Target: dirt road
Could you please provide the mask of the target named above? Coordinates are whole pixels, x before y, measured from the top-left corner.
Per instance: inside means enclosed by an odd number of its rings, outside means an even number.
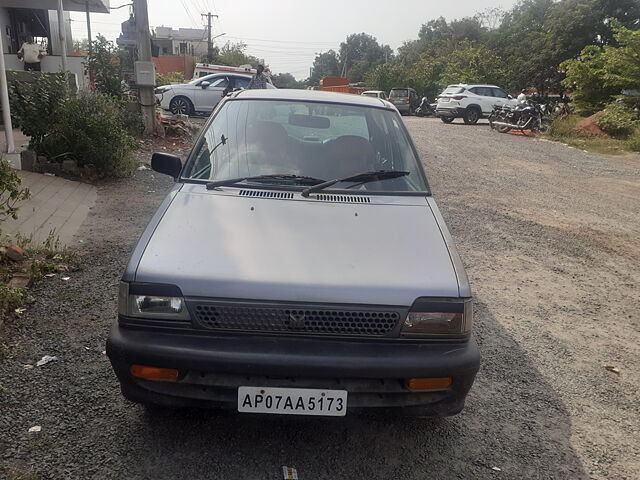
[[[257,417],[189,411],[150,415],[142,408],[123,401],[103,350],[108,328],[114,318],[118,280],[135,241],[169,186],[169,181],[149,171],[137,172],[135,179],[101,187],[97,204],[78,237],[84,267],[67,282],[50,278],[36,290],[37,302],[19,319],[5,325],[0,342],[4,345],[0,368],[0,477],[38,479],[85,478],[114,479],[278,479],[282,465],[295,466],[303,480],[327,479],[576,478],[620,479],[640,477],[638,390],[639,381],[640,167],[639,159],[605,158],[548,142],[493,133],[485,126],[445,125],[435,119],[411,118],[405,119],[425,162],[434,192],[463,257],[477,298],[476,331],[484,362],[463,414],[443,420],[348,417],[344,419]],[[23,369],[47,353],[60,359],[42,368]],[[43,426],[41,433],[27,433],[33,425]],[[619,375],[604,369],[605,364],[619,368]]]

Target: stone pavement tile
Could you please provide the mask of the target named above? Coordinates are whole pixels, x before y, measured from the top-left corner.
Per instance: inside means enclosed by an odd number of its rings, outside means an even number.
[[[2,225],[2,233],[12,236],[19,232],[23,235],[32,237],[35,244],[43,242],[52,231],[58,236],[62,244],[69,244],[83,222],[97,198],[97,188],[91,185],[58,177],[48,176],[31,172],[19,171],[18,174],[21,178],[25,187],[29,188],[32,197],[20,205],[17,220],[7,219]]]

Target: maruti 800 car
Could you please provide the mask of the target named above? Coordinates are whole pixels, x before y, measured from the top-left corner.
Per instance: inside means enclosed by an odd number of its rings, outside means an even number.
[[[176,181],[137,244],[120,284],[118,318],[107,341],[107,352],[126,398],[144,404],[177,407],[224,407],[251,413],[341,416],[362,409],[394,409],[411,415],[444,416],[460,413],[479,366],[479,352],[472,335],[472,293],[463,267],[430,189],[417,152],[397,110],[384,100],[337,93],[295,90],[245,90],[226,97],[209,118],[184,165],[178,157],[163,153],[152,156],[153,170],[171,175]]]

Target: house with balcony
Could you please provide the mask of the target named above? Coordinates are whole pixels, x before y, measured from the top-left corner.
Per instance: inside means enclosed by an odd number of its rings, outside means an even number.
[[[109,13],[109,0],[62,0],[62,19],[58,14],[58,0],[0,0],[0,34],[2,38],[3,53],[6,70],[23,70],[24,66],[16,54],[28,36],[32,36],[47,54],[41,61],[42,72],[57,72],[62,70],[63,41],[66,53],[72,52],[73,42],[69,12],[73,11],[82,12]],[[83,57],[69,56],[66,60],[68,71],[74,74],[79,88],[84,88],[88,85],[84,74]]]
[[[41,60],[41,72],[59,72],[66,69],[79,89],[88,88],[89,82],[84,66],[85,56],[67,56],[72,50],[72,37],[69,12],[109,13],[109,0],[0,0],[0,50],[5,71],[0,72],[3,77],[10,71],[20,71],[24,69],[24,63],[17,57],[17,52],[28,37],[33,37],[47,55]],[[5,84],[2,88],[5,92],[0,96],[4,130],[0,138],[0,150],[19,168],[16,157],[21,145],[16,145],[8,116],[9,107]]]
[[[171,27],[160,26],[155,28],[152,38],[153,45],[157,50],[157,55],[155,51],[153,56],[174,55],[183,55],[197,57],[207,54],[207,29],[182,28],[174,29]]]

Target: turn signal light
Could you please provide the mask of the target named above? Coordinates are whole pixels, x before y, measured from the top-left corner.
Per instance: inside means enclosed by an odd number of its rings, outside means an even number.
[[[145,379],[160,380],[168,380],[175,381],[178,376],[179,370],[138,365],[132,365],[130,368],[130,372],[132,376]]]
[[[440,378],[412,378],[407,381],[407,386],[411,391],[416,391],[439,390],[446,389],[450,387],[452,383],[452,377],[442,377]]]

